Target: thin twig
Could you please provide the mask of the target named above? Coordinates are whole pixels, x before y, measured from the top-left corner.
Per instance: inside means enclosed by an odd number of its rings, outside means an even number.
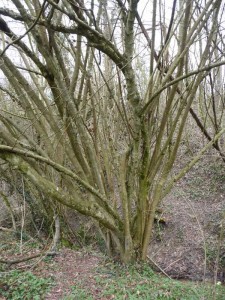
[[[159,265],[148,256],[147,255],[148,260],[156,266],[164,275],[170,279],[172,279]]]
[[[44,0],[43,5],[42,3],[41,9],[36,19],[32,25],[27,29],[25,33],[17,38],[7,45],[0,55],[0,59],[3,56],[8,49],[8,48],[22,39],[33,29],[38,22],[40,18],[42,13],[44,10],[45,5],[47,1],[48,0]]]

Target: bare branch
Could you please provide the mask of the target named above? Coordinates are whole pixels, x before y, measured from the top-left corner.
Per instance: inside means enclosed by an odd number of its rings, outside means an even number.
[[[15,40],[8,44],[5,49],[4,49],[0,55],[0,58],[4,55],[8,48],[14,44],[15,44],[25,37],[36,25],[42,14],[44,10],[46,2],[48,1],[46,0],[44,0],[43,4],[42,5],[41,9],[36,19],[32,25],[28,28],[26,32]],[[6,27],[6,30],[3,29],[5,28],[1,26],[0,29],[6,33],[8,33],[9,35],[10,31],[9,28]],[[3,20],[4,19],[0,19],[2,25],[3,23],[4,25]]]

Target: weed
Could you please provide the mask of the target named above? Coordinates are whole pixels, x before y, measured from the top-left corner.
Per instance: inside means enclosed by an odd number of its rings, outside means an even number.
[[[15,270],[2,275],[1,274],[0,281],[0,295],[2,295],[8,299],[17,300],[38,300],[43,299],[44,294],[48,291],[51,281],[48,279],[38,277],[28,271],[24,272]]]
[[[70,295],[63,298],[63,300],[92,300],[93,298],[86,290],[77,285],[72,287],[72,291]]]
[[[144,265],[139,265],[127,267],[113,267],[113,276],[101,276],[96,280],[101,287],[104,286],[104,290],[102,293],[102,297],[112,297],[112,299],[127,299],[134,300],[138,299],[155,300],[176,300],[180,299],[185,300],[212,299],[213,291],[216,292],[216,299],[221,300],[225,300],[225,291],[224,287],[190,282],[173,280],[160,275],[153,272],[149,265],[143,264]],[[106,271],[102,273],[106,274]]]

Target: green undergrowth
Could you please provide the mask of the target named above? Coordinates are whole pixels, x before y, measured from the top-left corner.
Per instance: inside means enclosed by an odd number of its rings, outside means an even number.
[[[128,299],[132,300],[136,299],[155,300],[204,300],[225,300],[225,287],[221,285],[214,285],[207,283],[196,283],[189,281],[180,281],[171,279],[156,273],[146,264],[126,267],[116,264],[109,263],[104,267],[100,267],[96,270],[97,274],[95,278],[96,282],[96,290],[99,291],[96,297],[92,297],[90,290],[86,289],[81,283],[73,287],[73,293],[62,300],[89,299],[87,300],[96,299],[115,299],[119,300]]]
[[[50,288],[51,284],[51,279],[42,278],[35,276],[32,272],[28,271],[24,271],[12,270],[14,271],[0,273],[0,296],[5,297],[2,299],[15,300],[36,300],[45,299],[45,295]]]
[[[82,288],[79,284],[77,285],[72,287],[72,290],[71,294],[63,298],[63,300],[77,300],[75,299],[84,300],[91,300],[96,299],[91,295],[90,291],[88,291],[84,288]]]

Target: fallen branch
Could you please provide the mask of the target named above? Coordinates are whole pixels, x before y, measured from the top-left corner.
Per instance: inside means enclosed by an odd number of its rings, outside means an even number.
[[[147,259],[157,267],[159,271],[163,273],[164,275],[170,279],[172,279],[159,265],[148,256],[147,255]]]
[[[15,230],[14,229],[2,227],[0,225],[0,230],[10,232],[14,232]]]
[[[44,252],[36,254],[35,254],[28,257],[25,257],[14,260],[5,260],[0,258],[0,263],[8,264],[10,266],[14,264],[16,264],[30,260],[41,256],[49,256],[53,257],[57,255],[59,253],[57,252],[50,252],[42,253]]]

